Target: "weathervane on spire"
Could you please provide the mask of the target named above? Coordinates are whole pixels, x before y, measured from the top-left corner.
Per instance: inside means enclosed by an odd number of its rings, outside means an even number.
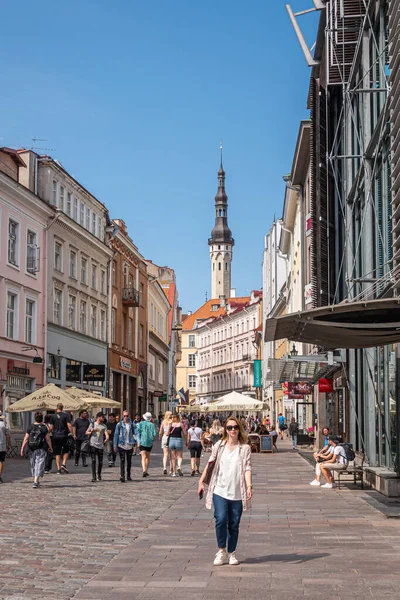
[[[220,139],[220,159],[221,169],[222,167],[222,156],[223,146],[222,139]]]

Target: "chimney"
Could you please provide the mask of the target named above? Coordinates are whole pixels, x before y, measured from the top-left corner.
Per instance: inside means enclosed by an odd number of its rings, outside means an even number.
[[[221,295],[219,296],[220,300],[220,307],[225,307],[226,305],[226,297],[225,295]]]
[[[192,311],[188,311],[187,314],[189,316],[193,315],[192,314]]]
[[[237,289],[233,288],[230,291],[230,297],[232,298],[236,298],[236,290]]]

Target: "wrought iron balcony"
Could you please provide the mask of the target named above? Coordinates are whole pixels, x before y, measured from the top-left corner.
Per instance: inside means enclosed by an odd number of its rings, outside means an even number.
[[[139,306],[139,291],[136,289],[132,287],[127,287],[129,288],[123,288],[122,293],[122,298],[123,304],[128,306],[137,307]]]

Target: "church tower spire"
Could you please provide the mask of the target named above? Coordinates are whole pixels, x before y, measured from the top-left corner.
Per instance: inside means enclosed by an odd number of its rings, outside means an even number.
[[[231,272],[232,252],[234,241],[232,237],[232,233],[228,226],[228,198],[225,189],[225,172],[223,168],[222,153],[222,141],[220,147],[220,168],[218,172],[218,189],[215,198],[215,224],[208,242],[210,250],[212,291],[210,296],[214,299],[219,299],[222,295],[226,298],[230,297],[231,283]]]

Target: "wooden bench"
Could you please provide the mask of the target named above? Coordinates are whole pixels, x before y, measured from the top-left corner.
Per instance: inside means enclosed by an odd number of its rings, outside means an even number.
[[[341,478],[347,475],[351,477],[356,485],[358,479],[361,483],[361,489],[364,489],[363,480],[363,466],[365,459],[365,453],[355,451],[355,460],[348,464],[346,469],[341,471],[336,471],[337,478],[338,482],[338,489],[340,489]]]

